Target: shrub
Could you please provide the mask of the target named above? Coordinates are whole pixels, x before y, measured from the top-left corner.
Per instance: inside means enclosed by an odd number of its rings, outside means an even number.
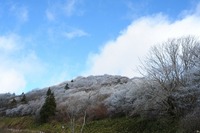
[[[184,130],[185,133],[200,131],[200,108],[198,107],[199,108],[195,108],[195,110],[187,115],[180,121],[180,125]]]
[[[90,120],[97,120],[105,118],[109,115],[108,114],[106,106],[103,104],[101,104],[94,107],[91,107],[91,109],[89,109],[88,113],[89,117],[88,115],[89,119]]]

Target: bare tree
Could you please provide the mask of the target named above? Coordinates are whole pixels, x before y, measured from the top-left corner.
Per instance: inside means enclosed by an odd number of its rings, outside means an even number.
[[[79,98],[74,96],[70,97],[69,97],[67,105],[67,113],[70,120],[70,123],[71,133],[74,133],[75,132],[76,120],[79,118],[83,117],[83,123],[82,121],[81,131],[79,132],[83,133],[84,128],[86,124],[87,112],[89,109],[91,105],[91,97],[97,94],[98,92],[98,91],[96,92],[89,92],[84,94],[86,95],[79,96]]]
[[[78,115],[80,109],[80,105],[79,101],[75,98],[74,97],[70,97],[69,101],[68,99],[67,108],[67,113],[70,120],[70,125],[71,133],[74,133],[75,131],[75,121]]]
[[[97,93],[94,93],[90,92],[88,96],[85,100],[85,103],[83,108],[82,111],[84,115],[83,117],[83,121],[81,129],[81,133],[83,133],[84,128],[86,124],[87,112],[89,108],[91,105],[91,97]]]
[[[151,94],[155,97],[159,97],[160,101],[156,102],[165,110],[162,111],[167,111],[168,114],[177,115],[181,114],[180,113],[177,107],[176,102],[176,101],[173,96],[173,92],[179,89],[180,88],[185,88],[191,85],[191,81],[193,80],[194,75],[198,73],[199,71],[199,75],[196,79],[200,79],[200,72],[198,68],[199,68],[200,60],[199,56],[200,48],[200,42],[194,37],[188,36],[186,37],[178,38],[174,39],[170,39],[167,41],[161,44],[152,47],[145,61],[143,62],[141,67],[144,73],[143,73],[148,82],[147,83],[152,86],[150,88],[152,89]],[[163,93],[159,93],[160,90]]]
[[[168,41],[156,46],[152,47],[149,54],[144,62],[142,62],[142,67],[141,67],[145,72],[145,76],[152,80],[157,82],[163,89],[170,92],[175,90],[178,87],[182,86],[186,86],[189,80],[190,74],[190,70],[195,66],[195,62],[194,59],[198,54],[196,49],[199,48],[200,42],[195,39],[194,37],[188,36],[189,37],[184,37],[176,39],[169,39]]]
[[[194,66],[190,71],[190,78],[191,82],[190,83],[191,85],[195,85],[196,87],[196,84],[199,88],[200,82],[200,46],[198,46],[197,48],[196,46],[194,53],[195,53],[195,57],[194,57],[193,61],[195,65]]]

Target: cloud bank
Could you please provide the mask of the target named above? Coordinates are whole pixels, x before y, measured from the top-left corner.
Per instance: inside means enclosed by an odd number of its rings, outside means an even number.
[[[23,39],[19,36],[15,34],[9,34],[5,35],[0,35],[0,93],[6,93],[8,92],[15,93],[19,94],[23,92],[27,84],[27,80],[29,77],[33,77],[38,73],[42,71],[43,65],[38,58],[34,52],[26,49],[24,44],[26,39],[23,38]]]
[[[161,13],[150,16],[142,17],[134,21],[114,40],[109,41],[105,43],[98,53],[91,54],[88,58],[88,66],[90,66],[86,74],[87,75],[111,74],[116,75],[122,75],[130,77],[140,76],[139,72],[137,71],[137,67],[140,63],[139,58],[142,60],[148,51],[151,46],[165,41],[170,38],[192,35],[198,37],[200,36],[200,6],[197,6],[196,11],[187,11],[189,12],[184,11],[184,17],[182,14],[182,18],[172,21],[171,21],[169,17]]]

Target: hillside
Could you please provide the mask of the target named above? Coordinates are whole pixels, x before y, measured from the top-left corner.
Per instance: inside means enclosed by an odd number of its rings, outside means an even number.
[[[77,77],[77,78],[70,81],[66,81],[57,85],[52,86],[41,89],[34,90],[25,94],[27,102],[27,103],[20,102],[24,94],[16,96],[12,94],[1,94],[0,99],[1,97],[1,104],[0,110],[1,110],[0,114],[3,116],[16,116],[33,115],[37,115],[37,114],[44,102],[46,96],[46,92],[48,88],[50,88],[54,94],[56,99],[57,107],[58,112],[65,108],[67,109],[67,105],[72,103],[72,102],[76,103],[80,102],[79,104],[81,105],[81,101],[83,105],[86,100],[89,100],[91,105],[92,106],[93,106],[104,103],[104,100],[108,98],[114,92],[120,90],[124,87],[128,85],[130,86],[133,84],[132,80],[126,77],[116,76],[105,75],[103,76],[97,76],[81,77]],[[66,86],[67,84],[68,88],[66,90]],[[13,100],[17,102],[13,103]]]
[[[187,125],[192,122],[195,122],[194,126],[197,126],[197,128],[191,129],[193,130],[198,128],[198,120],[195,116],[199,116],[198,111],[200,90],[196,87],[187,88],[187,87],[178,89],[169,95],[165,95],[166,93],[162,90],[157,89],[148,84],[148,80],[144,78],[136,78],[130,79],[126,77],[107,75],[100,76],[78,77],[70,81],[66,81],[56,85],[32,91],[22,95],[6,94],[1,94],[0,114],[3,122],[5,116],[8,117],[13,117],[32,116],[33,120],[37,122],[39,116],[39,112],[45,100],[47,89],[50,88],[54,94],[57,106],[56,107],[56,115],[49,120],[50,124],[53,119],[58,122],[70,124],[72,118],[75,126],[77,124],[81,126],[83,123],[83,119],[86,118],[86,122],[85,131],[93,120],[94,122],[92,126],[98,125],[96,120],[100,120],[112,118],[110,122],[112,123],[113,118],[118,118],[122,117],[133,122],[131,119],[144,119],[139,125],[149,121],[155,121],[155,123],[162,125],[163,123],[159,120],[165,119],[170,121],[174,119],[175,124],[180,127]],[[22,101],[24,95],[25,95],[26,102]],[[103,122],[102,125],[106,126],[108,122]],[[127,123],[121,127],[126,127]],[[189,126],[187,130],[191,130]],[[14,125],[13,128],[17,128]]]

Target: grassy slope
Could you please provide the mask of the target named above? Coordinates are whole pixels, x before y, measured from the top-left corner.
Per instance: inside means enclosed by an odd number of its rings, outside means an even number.
[[[121,117],[123,118],[107,119],[96,121],[89,122],[85,127],[84,132],[87,133],[153,133],[174,133],[180,131],[180,129],[178,129],[178,122],[175,120],[164,118],[163,118],[156,120],[146,120],[138,117],[136,118],[129,118]],[[56,132],[60,133],[69,132],[69,127],[70,126],[65,123],[59,123],[55,121],[53,121],[50,123],[39,125],[35,123],[33,118],[29,117],[18,117],[14,118],[0,118],[0,128],[24,129],[27,129],[37,131],[43,131],[46,133],[56,133]],[[76,129],[77,131],[75,132],[80,132],[80,127],[79,125]],[[66,129],[61,129],[62,125],[64,125]]]

